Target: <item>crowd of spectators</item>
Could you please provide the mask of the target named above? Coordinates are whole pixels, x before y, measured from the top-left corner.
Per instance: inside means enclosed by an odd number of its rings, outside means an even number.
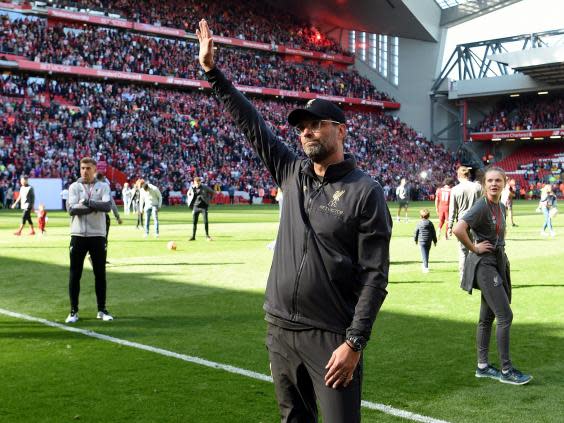
[[[533,176],[532,180],[524,180],[524,182],[517,180],[515,187],[515,199],[538,200],[541,196],[541,190],[546,183],[550,184],[554,193],[559,200],[564,198],[564,181],[556,180],[549,182],[544,182]]]
[[[195,79],[204,79],[197,61],[198,45],[194,42],[148,36],[122,30],[83,26],[79,29],[66,27],[61,24],[47,25],[47,20],[27,17],[11,21],[4,14],[0,36],[0,52],[23,56],[35,61],[76,66],[92,67],[102,69]],[[376,90],[369,80],[360,76],[355,70],[340,70],[331,66],[323,67],[311,62],[296,63],[286,62],[282,55],[255,50],[223,48],[218,58],[219,66],[224,69],[230,78],[241,85],[257,86],[376,100],[389,100],[386,95]]]
[[[142,1],[130,0],[57,0],[50,2],[49,7],[85,9],[95,10],[117,14],[130,21],[180,29],[193,33],[200,19],[205,18],[216,34],[226,37],[236,38],[315,51],[322,51],[326,53],[348,55],[334,40],[326,36],[308,22],[260,0],[249,0],[242,2],[235,0],[209,0],[205,2],[194,0],[146,0]]]
[[[46,83],[42,79],[4,76],[0,78],[0,95],[3,99],[0,109],[0,178],[14,186],[19,176],[62,178],[66,182],[74,181],[79,173],[78,164],[80,156],[92,156],[124,172],[130,181],[142,177],[167,191],[185,191],[194,176],[202,176],[206,184],[228,192],[229,188],[250,192],[270,192],[275,183],[253,153],[251,147],[215,98],[210,93],[194,91],[179,92],[136,85],[52,80]],[[444,178],[454,174],[455,158],[440,145],[433,144],[398,119],[382,112],[371,113],[346,112],[348,132],[345,150],[354,155],[360,167],[381,183],[390,196],[402,176],[411,181],[413,190],[418,199],[428,198]],[[299,138],[286,121],[289,111],[297,106],[295,102],[254,98],[253,102],[271,125],[278,138],[300,154]],[[428,175],[426,179],[419,177],[424,170]]]
[[[536,96],[515,100],[513,99],[504,101],[495,106],[492,112],[485,117],[477,126],[475,132],[507,131],[516,131],[541,129],[564,128],[564,99],[560,97],[547,98]]]
[[[564,163],[561,157],[552,156],[555,158],[553,159],[546,158],[539,160],[534,160],[529,163],[519,165],[518,168],[521,172],[523,185],[528,195],[532,192],[534,196],[537,196],[544,185],[549,184],[553,185],[554,192],[559,196],[562,190],[564,195],[564,186],[560,187],[560,184],[564,183],[564,174],[563,170]]]

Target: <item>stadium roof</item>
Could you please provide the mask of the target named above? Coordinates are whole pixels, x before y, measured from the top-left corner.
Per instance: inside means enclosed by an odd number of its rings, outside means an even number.
[[[313,22],[322,22],[336,29],[347,29],[433,42],[438,40],[440,36],[440,26],[452,26],[517,2],[522,0],[306,0],[267,0],[272,4],[297,16],[307,18]]]
[[[457,25],[469,20],[474,19],[482,15],[493,12],[501,8],[506,7],[522,0],[434,0],[441,9],[442,8],[440,26],[452,26]]]
[[[517,71],[519,71],[539,81],[552,85],[560,85],[564,84],[564,46],[554,46],[552,47],[545,47],[522,51],[498,54],[490,56],[490,58],[497,61],[505,64]]]
[[[439,6],[441,9],[445,9],[459,5],[467,2],[470,0],[435,0],[435,1]]]
[[[438,40],[441,10],[433,0],[295,0],[269,0],[270,3],[296,16],[306,18],[315,23],[323,23],[332,28],[359,31],[397,36],[405,38],[434,42]]]

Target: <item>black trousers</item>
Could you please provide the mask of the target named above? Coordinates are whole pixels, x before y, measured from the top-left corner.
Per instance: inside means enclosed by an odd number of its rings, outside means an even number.
[[[84,260],[88,252],[92,260],[93,271],[95,278],[95,288],[98,311],[106,309],[106,240],[103,236],[93,237],[89,237],[71,236],[70,247],[70,263],[69,286],[69,293],[71,309],[78,312],[80,288],[80,282],[83,270]]]
[[[30,226],[33,226],[33,223],[31,217],[31,209],[25,209],[22,214],[21,224],[29,223]]]
[[[208,213],[208,209],[204,208],[194,207],[193,212],[193,232],[192,237],[195,238],[199,216],[201,213],[203,216],[204,225],[206,237],[209,237]]]
[[[324,423],[351,423],[360,422],[361,393],[362,381],[362,358],[354,372],[352,382],[345,388],[333,389],[325,385],[324,377],[327,371],[325,367],[335,349],[345,341],[345,336],[318,329],[311,329],[298,331],[284,329],[269,323],[266,343],[269,354],[276,395],[279,406],[282,423],[309,423],[318,421],[317,401],[319,404]]]

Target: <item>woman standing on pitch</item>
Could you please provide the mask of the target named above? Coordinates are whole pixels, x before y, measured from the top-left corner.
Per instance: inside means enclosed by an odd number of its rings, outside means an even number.
[[[547,236],[549,233],[552,237],[556,236],[552,226],[552,219],[555,215],[556,210],[556,197],[553,192],[550,183],[543,186],[541,192],[541,196],[539,206],[544,216],[544,224],[540,234],[543,236]],[[547,228],[550,232],[546,233]]]
[[[481,304],[477,335],[478,366],[475,373],[475,377],[489,377],[505,383],[520,385],[528,383],[533,377],[517,370],[512,364],[509,353],[510,331],[513,315],[510,305],[511,297],[511,284],[508,259],[505,253],[505,208],[500,201],[501,194],[506,182],[505,171],[498,167],[488,167],[485,171],[483,185],[484,197],[478,200],[455,226],[453,232],[459,240],[470,251],[465,264],[461,287],[470,293],[475,288],[481,290]],[[489,363],[488,356],[490,339],[494,317],[497,321],[497,347],[501,362],[501,372]],[[473,244],[468,234],[468,229],[472,230],[475,241]]]

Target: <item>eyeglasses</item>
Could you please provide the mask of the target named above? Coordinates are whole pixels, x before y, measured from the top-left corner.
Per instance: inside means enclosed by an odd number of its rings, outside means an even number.
[[[295,126],[295,127],[299,134],[303,134],[306,130],[307,129],[311,130],[312,132],[316,132],[320,131],[324,123],[330,123],[339,125],[343,123],[331,120],[313,120],[311,121],[307,121],[301,122]]]

